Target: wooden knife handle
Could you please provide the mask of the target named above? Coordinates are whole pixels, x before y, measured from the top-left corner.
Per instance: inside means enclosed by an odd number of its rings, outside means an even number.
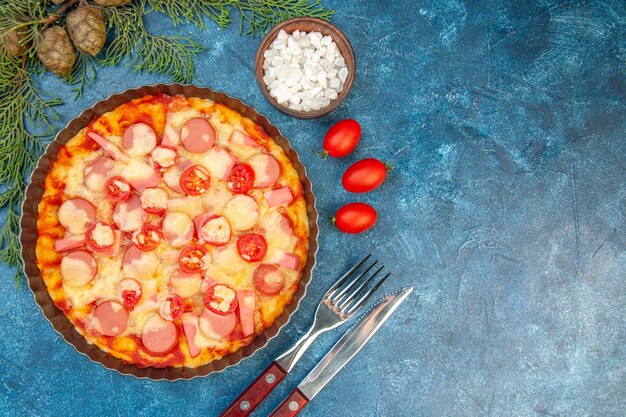
[[[269,417],[292,417],[297,415],[304,407],[309,401],[309,400],[297,387],[272,413]]]
[[[243,392],[219,417],[248,417],[253,411],[269,394],[280,382],[287,374],[276,362],[272,362],[251,385],[246,388]]]

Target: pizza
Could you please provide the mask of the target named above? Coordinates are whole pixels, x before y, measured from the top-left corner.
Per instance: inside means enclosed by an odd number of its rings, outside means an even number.
[[[36,261],[52,300],[87,341],[120,360],[143,367],[198,367],[245,347],[280,315],[295,293],[307,258],[309,229],[303,186],[295,169],[281,147],[257,124],[224,105],[205,99],[159,94],[132,100],[97,118],[61,147],[45,181],[43,195],[38,207]]]

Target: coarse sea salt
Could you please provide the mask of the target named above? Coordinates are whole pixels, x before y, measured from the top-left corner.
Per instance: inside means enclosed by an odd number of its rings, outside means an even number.
[[[325,36],[318,32],[303,32],[297,30],[290,34],[281,30],[271,45],[264,53],[264,73],[263,80],[272,96],[282,105],[296,111],[307,111],[318,110],[328,106],[332,100],[336,99],[343,89],[349,73],[346,63],[337,46],[330,36]]]

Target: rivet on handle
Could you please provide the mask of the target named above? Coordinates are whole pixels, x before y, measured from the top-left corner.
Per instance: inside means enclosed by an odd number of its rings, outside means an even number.
[[[266,382],[271,384],[271,383],[275,382],[276,378],[274,374],[270,373],[268,373],[265,378]]]
[[[250,404],[249,402],[244,400],[240,404],[240,409],[244,411],[248,410],[250,408]]]
[[[296,401],[291,401],[288,405],[289,410],[292,411],[296,411],[298,409],[299,405]]]

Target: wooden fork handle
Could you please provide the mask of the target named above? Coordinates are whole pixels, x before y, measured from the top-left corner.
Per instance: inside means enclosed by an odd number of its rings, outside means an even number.
[[[276,362],[272,362],[251,385],[246,388],[243,392],[219,417],[248,417],[253,411],[269,394],[280,382],[287,374]]]
[[[269,417],[291,417],[295,416],[300,413],[300,412],[309,401],[309,400],[297,387],[272,413]]]

